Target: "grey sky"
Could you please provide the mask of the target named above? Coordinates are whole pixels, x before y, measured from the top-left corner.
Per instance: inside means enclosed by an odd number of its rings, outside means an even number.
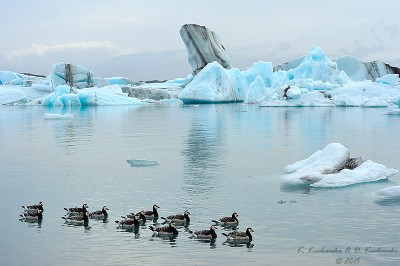
[[[400,41],[400,0],[372,1],[338,0],[334,1],[314,0],[235,0],[208,0],[198,1],[168,0],[137,1],[119,0],[110,1],[100,0],[82,0],[56,1],[44,0],[28,1],[16,0],[10,1],[2,0],[0,54],[0,69],[41,74],[49,74],[54,63],[62,61],[81,65],[93,71],[96,76],[106,77],[115,76],[124,76],[135,80],[166,79],[184,77],[191,72],[184,44],[179,35],[180,27],[187,23],[194,23],[206,26],[217,33],[231,58],[233,66],[243,69],[250,67],[252,63],[259,60],[270,61],[276,65],[307,53],[311,46],[316,45],[321,47],[329,57],[337,57],[346,54],[355,56],[365,61],[380,60],[400,67],[399,45]]]

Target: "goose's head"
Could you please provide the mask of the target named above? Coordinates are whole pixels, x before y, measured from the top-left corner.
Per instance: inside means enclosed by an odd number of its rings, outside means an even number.
[[[254,232],[254,230],[250,227],[249,226],[246,230],[246,232]]]

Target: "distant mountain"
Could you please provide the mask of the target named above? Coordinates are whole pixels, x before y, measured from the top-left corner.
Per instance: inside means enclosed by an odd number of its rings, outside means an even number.
[[[94,72],[96,76],[103,77],[125,77],[136,81],[143,80],[141,81],[152,80],[166,80],[185,77],[191,73],[191,69],[187,59],[187,52],[183,50],[178,51],[171,51],[147,53],[123,55],[106,60],[96,65],[91,66],[90,69]]]

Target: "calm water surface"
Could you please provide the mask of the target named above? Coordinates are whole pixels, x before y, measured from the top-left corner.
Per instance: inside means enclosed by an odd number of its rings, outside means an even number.
[[[336,189],[282,188],[279,179],[286,165],[305,158],[332,142],[339,142],[349,148],[352,156],[361,156],[400,170],[400,117],[382,115],[383,109],[339,108],[261,108],[253,105],[227,104],[223,105],[178,106],[153,105],[144,107],[101,107],[51,110],[40,107],[0,107],[0,223],[0,249],[1,265],[135,265],[215,265],[220,264],[243,265],[333,265],[349,263],[364,265],[398,265],[400,261],[399,223],[400,201],[375,201],[372,195],[374,191],[400,183],[398,175],[387,181],[357,185]],[[148,225],[141,227],[137,234],[117,229],[115,222],[122,215],[143,209],[150,209],[154,203],[158,203],[161,216],[183,212],[186,208],[192,213],[189,227],[179,227],[180,235],[172,240],[153,237]],[[188,230],[208,229],[212,220],[235,212],[240,213],[239,231],[249,226],[254,229],[254,240],[249,244],[234,244],[226,242],[220,227],[216,242],[190,240]],[[111,209],[107,222],[91,220],[88,228],[67,226],[61,218],[65,214],[64,207],[79,206],[88,202],[91,212],[106,205]],[[45,209],[42,225],[20,222],[21,205],[33,204],[43,200]],[[45,112],[76,113],[73,120],[44,120]],[[132,167],[126,160],[158,160],[159,165],[148,167]]]

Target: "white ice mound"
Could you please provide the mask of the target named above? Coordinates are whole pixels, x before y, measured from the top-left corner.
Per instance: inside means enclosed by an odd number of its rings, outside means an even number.
[[[241,87],[247,87],[243,78],[239,70],[235,69],[227,70],[215,61],[206,65],[203,70],[199,72],[189,84],[180,92],[179,97],[184,103],[212,103],[233,102],[242,101],[243,99],[239,92]]]
[[[351,80],[347,76],[344,71],[338,71],[337,64],[327,57],[324,52],[320,47],[315,46],[310,49],[308,55],[304,59],[300,65],[294,69],[289,70],[287,73],[287,80],[298,80],[311,79],[315,81],[319,81],[324,83],[328,82],[330,84],[338,84],[342,86]]]
[[[308,158],[287,166],[284,169],[285,174],[281,178],[281,182],[286,185],[309,185],[313,187],[340,187],[360,183],[376,181],[387,178],[398,173],[398,170],[387,167],[369,160],[365,161],[361,158],[350,158],[350,153],[346,147],[338,143],[331,143],[322,150],[317,151]]]

